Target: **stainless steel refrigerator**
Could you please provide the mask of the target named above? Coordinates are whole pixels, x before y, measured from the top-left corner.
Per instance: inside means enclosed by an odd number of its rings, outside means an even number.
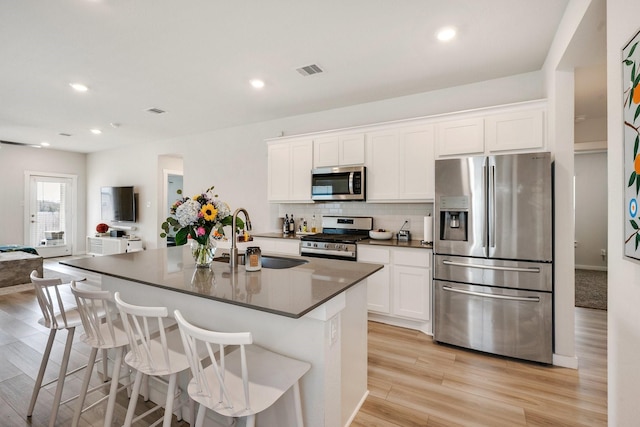
[[[553,223],[552,164],[549,152],[437,160],[435,166],[436,186],[434,229],[434,341],[500,355],[545,363],[552,363],[553,343]]]

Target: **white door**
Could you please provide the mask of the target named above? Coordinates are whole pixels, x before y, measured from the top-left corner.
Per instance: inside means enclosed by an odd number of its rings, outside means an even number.
[[[26,211],[28,216],[28,221],[25,226],[26,241],[28,245],[35,247],[40,255],[45,258],[72,255],[73,229],[73,206],[75,181],[73,177],[29,174],[28,179],[28,197],[24,198],[29,201]]]

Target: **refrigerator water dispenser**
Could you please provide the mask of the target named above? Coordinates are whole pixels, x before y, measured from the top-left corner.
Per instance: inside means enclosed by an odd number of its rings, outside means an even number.
[[[468,239],[467,232],[468,212],[460,211],[440,211],[440,222],[441,226],[440,233],[440,240],[444,240],[467,241]]]
[[[468,236],[469,198],[466,196],[442,196],[440,199],[440,222],[439,239],[453,241],[468,241]]]

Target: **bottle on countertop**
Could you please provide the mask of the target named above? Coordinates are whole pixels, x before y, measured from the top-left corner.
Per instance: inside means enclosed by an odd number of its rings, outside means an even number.
[[[294,234],[295,232],[295,222],[293,216],[293,214],[292,213],[290,218],[289,225],[289,232],[290,234]]]
[[[312,217],[311,228],[311,232],[314,233],[316,232],[316,222],[315,213]]]
[[[285,218],[283,224],[283,230],[282,230],[284,235],[288,235],[289,233],[290,222],[287,214],[286,213]]]
[[[302,231],[306,233],[307,231],[308,233],[308,229],[307,222],[303,217],[302,219]]]

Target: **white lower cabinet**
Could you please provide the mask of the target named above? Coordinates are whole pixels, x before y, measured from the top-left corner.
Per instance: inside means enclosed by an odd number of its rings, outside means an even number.
[[[271,253],[287,255],[300,255],[300,241],[297,239],[270,238],[266,237],[254,237],[254,241],[245,244],[249,246],[255,245],[260,247],[262,253]]]
[[[366,245],[358,245],[358,262],[365,262],[383,264],[383,268],[368,278],[368,307],[371,319],[419,330],[431,334],[431,250],[420,248],[375,247]]]
[[[390,314],[390,268],[389,264],[390,260],[390,252],[389,248],[370,247],[359,244],[357,252],[357,258],[358,262],[364,262],[380,264],[384,264],[383,269],[375,273],[367,278],[367,300],[368,310],[380,313]]]
[[[107,237],[87,237],[87,254],[92,255],[107,255],[134,252],[143,250],[142,241],[140,240],[131,240],[127,238]]]

